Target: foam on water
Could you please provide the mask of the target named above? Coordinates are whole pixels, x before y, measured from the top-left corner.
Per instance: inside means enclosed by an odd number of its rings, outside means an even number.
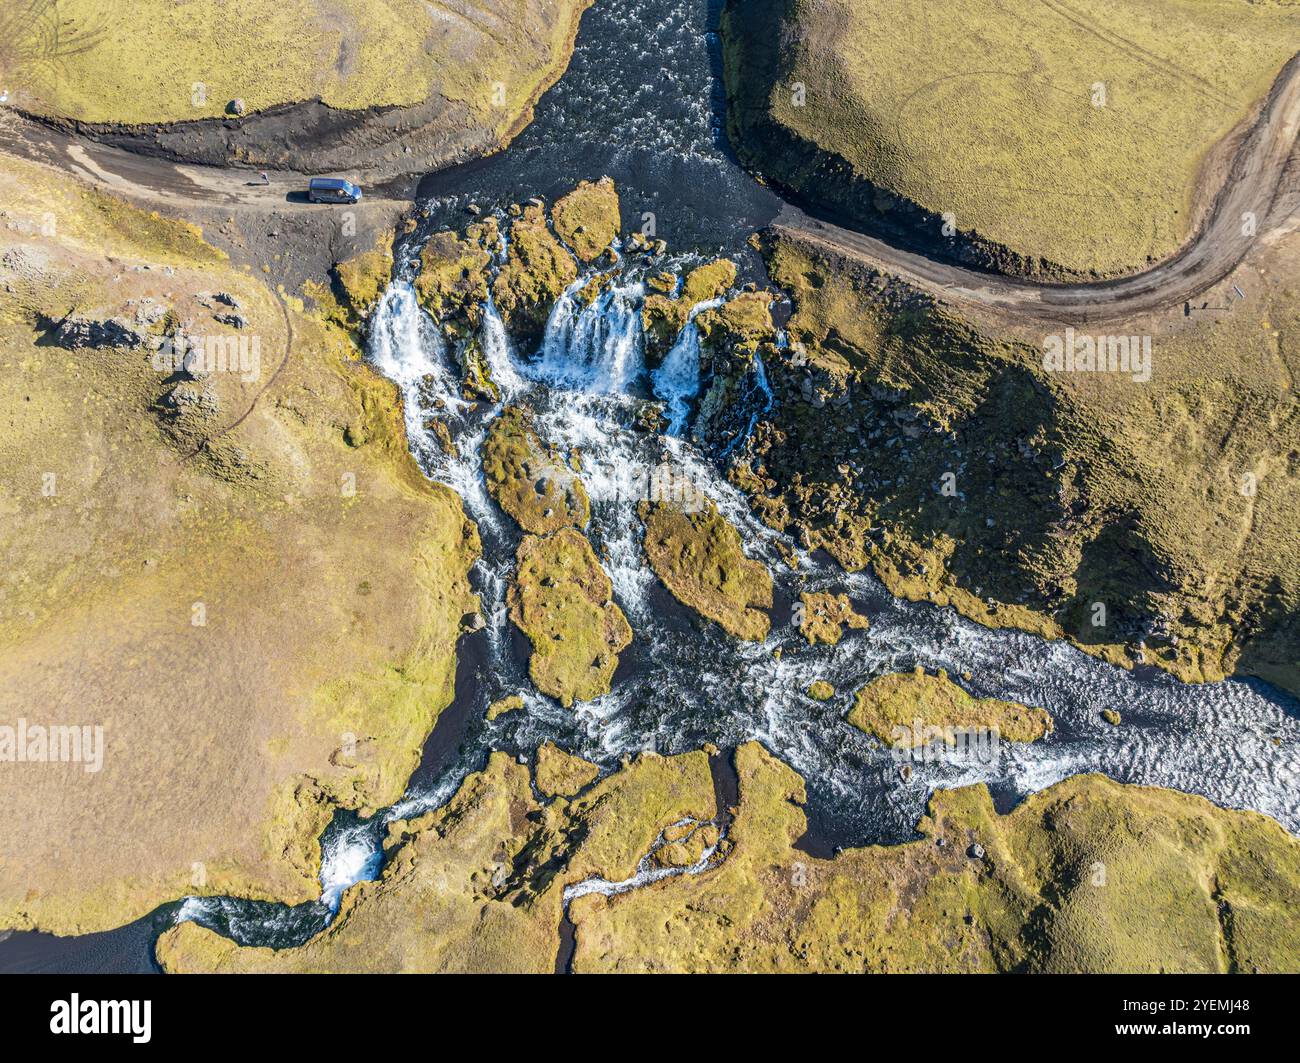
[[[696,304],[689,312],[687,323],[657,369],[651,375],[654,393],[667,404],[666,412],[669,422],[667,434],[679,437],[685,429],[691,403],[698,395],[701,383],[700,350],[700,336],[695,320],[699,313],[721,305],[722,299],[714,299]]]
[[[609,287],[588,304],[578,294],[591,277],[580,277],[559,297],[549,316],[539,357],[523,368],[529,378],[554,388],[600,395],[621,395],[627,393],[643,370],[643,343],[640,307],[645,287],[639,282]]]
[[[577,294],[593,277],[588,273],[572,284],[553,309],[539,353],[529,360],[501,343],[499,364],[511,398],[533,406],[538,433],[561,454],[578,454],[594,515],[589,531],[635,633],[614,692],[572,712],[531,693],[529,710],[483,737],[526,753],[548,737],[606,766],[641,747],[676,753],[710,740],[725,746],[756,737],[808,778],[810,792],[848,836],[863,840],[907,837],[933,787],[981,781],[1013,794],[1031,792],[1078,771],[1099,769],[1120,779],[1193,790],[1224,804],[1260,809],[1294,828],[1300,825],[1295,704],[1260,684],[1228,683],[1193,688],[1160,675],[1134,675],[1066,647],[1012,631],[990,631],[945,610],[895,601],[872,576],[842,572],[756,520],[744,497],[686,435],[699,351],[688,324],[659,372],[646,380],[640,330],[641,284],[610,285],[596,301],[584,305]],[[873,619],[869,632],[849,632],[837,647],[806,648],[775,661],[773,650],[802,643],[790,626],[776,627],[764,645],[734,642],[709,625],[687,624],[643,561],[641,526],[626,471],[664,465],[679,472],[739,529],[746,553],[766,563],[787,600],[795,595],[781,552],[797,556],[804,589],[845,590]],[[847,695],[875,674],[917,666],[946,669],[975,693],[1038,704],[1052,712],[1058,728],[1049,739],[1026,747],[1000,746],[992,763],[921,762],[904,779],[892,754],[843,722]],[[428,470],[464,493],[470,514],[493,529],[485,539],[489,656],[505,687],[527,687],[520,662],[512,658],[504,600],[516,534],[483,491],[478,451],[483,429],[470,426],[458,440],[463,465],[449,482],[446,463]],[[773,401],[764,364],[756,358],[744,388],[748,424],[726,446],[734,450]],[[674,434],[656,437],[633,428],[647,383],[669,403]],[[830,681],[842,694],[827,704],[808,698],[807,689],[816,678]],[[1100,721],[1100,709],[1121,706],[1126,725],[1118,730]],[[421,332],[410,327],[389,329],[389,335],[419,339]],[[425,341],[415,354],[421,368],[434,347]]]
[[[527,759],[547,739],[612,771],[624,756],[648,749],[667,754],[758,739],[806,778],[814,822],[846,846],[909,839],[933,789],[984,782],[1005,799],[1040,790],[1078,771],[1101,771],[1119,780],[1198,792],[1225,806],[1256,809],[1300,830],[1300,722],[1295,701],[1256,681],[1187,686],[1162,674],[1127,673],[1070,647],[1014,631],[985,629],[946,609],[897,601],[870,575],[846,573],[756,520],[743,495],[685,434],[658,436],[635,428],[648,383],[641,352],[639,284],[612,287],[589,307],[574,298],[585,277],[557,305],[538,356],[529,360],[513,349],[492,304],[485,305],[480,343],[503,400],[531,405],[538,434],[561,454],[578,456],[594,514],[587,530],[635,632],[609,695],[566,709],[532,689],[505,604],[519,532],[488,497],[481,468],[481,444],[500,405],[467,403],[459,394],[458,369],[406,280],[394,281],[378,306],[370,331],[369,358],[401,388],[412,451],[428,476],[457,490],[480,531],[484,551],[473,572],[487,627],[475,636],[483,659],[456,698],[469,700],[466,730],[434,776],[413,782],[402,800],[369,821],[338,816],[322,838],[321,899],[296,908],[228,898],[187,898],[176,918],[192,919],[245,943],[295,944],[328,925],[347,886],[380,873],[384,826],[444,805],[493,748]],[[739,642],[692,618],[665,593],[643,559],[635,470],[666,466],[683,476],[738,528],[747,554],[766,563],[778,586],[773,630],[763,644]],[[972,692],[1041,706],[1054,716],[1056,730],[1032,746],[998,745],[989,759],[926,758],[902,772],[894,753],[843,721],[853,691],[875,675],[917,667],[946,670]],[[872,622],[867,631],[848,631],[837,646],[808,647],[782,610],[801,590],[846,592]],[[712,850],[693,868],[656,868],[652,849],[627,881],[588,880],[567,887],[564,903],[590,892],[620,893],[672,875],[702,873],[721,858]],[[751,371],[750,431],[772,396],[761,360]],[[489,723],[483,716],[490,701],[519,692],[526,706]],[[425,421],[443,417],[454,435],[455,453],[446,452]],[[829,702],[806,695],[814,680],[829,681],[839,693]],[[1115,729],[1100,719],[1104,708],[1120,708],[1125,725]],[[689,383],[668,392],[688,399]],[[744,431],[727,448],[743,446]]]

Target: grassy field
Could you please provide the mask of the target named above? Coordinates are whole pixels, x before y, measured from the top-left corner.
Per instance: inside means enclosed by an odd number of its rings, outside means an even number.
[[[396,390],[357,361],[347,335],[206,244],[198,230],[136,209],[36,165],[5,158],[0,176],[5,212],[0,254],[0,721],[103,727],[103,768],[89,773],[79,764],[18,763],[0,773],[0,802],[24,829],[0,837],[0,926],[81,932],[119,926],[180,895],[214,892],[305,901],[319,895],[319,833],[336,803],[366,810],[396,800],[440,711],[450,700],[460,619],[477,605],[465,578],[478,544],[455,495],[426,481],[408,455]],[[213,294],[238,303],[245,339],[260,352],[258,372],[197,371],[192,378],[156,364],[149,343],[173,335],[235,335],[213,316],[227,305]],[[49,340],[56,323],[72,312],[93,321],[116,319],[141,332],[142,345],[67,350]]]
[[[34,111],[90,122],[139,123],[168,122],[221,116],[232,99],[242,98],[249,112],[318,97],[332,107],[347,109],[418,104],[436,93],[466,105],[472,117],[503,127],[515,124],[543,88],[566,64],[583,0],[563,0],[553,7],[536,0],[466,0],[462,3],[435,4],[412,0],[249,0],[225,3],[166,0],[16,0],[12,11],[0,17],[0,73],[13,103]]]
[[[1188,237],[1193,223],[1193,193],[1206,152],[1240,122],[1267,92],[1281,66],[1300,49],[1300,7],[1289,0],[965,0],[960,4],[920,4],[905,0],[758,0],[790,33],[779,50],[767,22],[760,31],[753,3],[732,0],[725,21],[729,89],[742,150],[769,176],[860,217],[897,215],[903,200],[925,209],[936,240],[945,214],[958,231],[1015,251],[1019,268],[1116,274],[1168,256]],[[863,178],[883,194],[855,182]]]
[[[188,921],[165,933],[158,944],[159,963],[169,972],[553,972],[557,960],[564,886],[597,874],[616,880],[630,877],[659,834],[684,819],[709,820],[717,813],[708,757],[701,751],[666,758],[645,753],[575,798],[538,802],[528,769],[503,752],[493,752],[484,770],[469,776],[444,809],[390,826],[391,855],[380,881],[358,883],[344,895],[339,916],[326,931],[298,949],[246,948]],[[536,774],[538,791],[546,793],[547,773],[542,769],[543,745]]]
[[[937,791],[912,843],[844,849],[832,860],[816,859],[794,847],[806,831],[804,780],[755,742],[734,754],[740,781],[740,809],[728,836],[734,847],[717,872],[669,879],[615,897],[585,896],[570,905],[579,943],[573,969],[579,972],[745,971],[928,972],[1037,971],[1292,971],[1300,968],[1300,937],[1287,909],[1300,898],[1300,843],[1265,816],[1216,808],[1206,800],[1176,792],[1118,784],[1098,775],[1076,775],[1028,798],[1007,815],[998,815],[984,785]]]

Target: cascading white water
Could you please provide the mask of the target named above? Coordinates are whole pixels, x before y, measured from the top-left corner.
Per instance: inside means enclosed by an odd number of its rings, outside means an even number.
[[[645,288],[640,282],[611,287],[587,304],[577,295],[591,278],[579,277],[558,299],[548,318],[541,349],[537,359],[526,366],[525,371],[531,379],[555,388],[600,395],[627,394],[644,370],[641,307]]]
[[[552,309],[540,355],[531,362],[515,357],[492,306],[485,308],[483,350],[505,399],[529,404],[538,434],[561,455],[581,455],[581,474],[594,504],[588,531],[634,630],[633,654],[644,654],[646,671],[595,702],[565,711],[530,693],[519,740],[534,747],[543,735],[566,734],[575,750],[605,761],[704,718],[712,721],[708,734],[759,738],[848,810],[886,831],[909,831],[931,786],[1002,779],[1027,792],[1077,770],[1100,769],[1137,781],[1201,791],[1217,800],[1261,809],[1289,823],[1300,822],[1300,802],[1285,782],[1297,779],[1297,766],[1268,747],[1241,754],[1250,770],[1234,771],[1229,763],[1241,744],[1209,742],[1231,720],[1235,733],[1295,734],[1297,723],[1244,685],[1164,690],[1063,647],[1045,645],[1029,636],[986,630],[946,612],[898,604],[866,576],[853,576],[817,561],[795,542],[758,523],[745,498],[683,432],[700,385],[694,315],[649,383],[668,406],[672,435],[657,437],[633,430],[646,377],[641,357],[640,284],[611,288],[589,306],[576,296],[590,277],[576,281]],[[784,567],[776,545],[794,553],[810,587],[844,590],[872,604],[872,629],[831,648],[773,658],[787,632],[775,631],[766,643],[736,643],[699,630],[700,657],[662,615],[663,601],[643,556],[637,511],[647,464],[670,465],[740,530],[746,553],[765,562],[779,583]],[[916,664],[972,672],[981,693],[1045,706],[1058,720],[1058,739],[1004,751],[996,766],[925,765],[901,789],[888,758],[845,729],[836,706],[813,703],[805,694],[813,679],[826,679],[842,691],[881,671],[909,669]],[[484,491],[479,451],[487,424],[481,415],[465,418],[456,438],[459,458],[435,457],[427,471],[461,493],[468,510],[497,546],[479,567],[491,656],[501,674],[510,673],[510,635],[504,603],[516,533]],[[372,334],[372,359],[399,382],[414,411],[426,411],[433,394],[455,398],[455,377],[423,322],[408,290],[386,295]],[[723,455],[739,447],[774,400],[763,360],[756,356],[741,393],[747,420],[723,447]],[[1097,700],[1136,706],[1162,726],[1116,733],[1097,722]],[[1193,713],[1208,741],[1191,746],[1179,740],[1178,714]],[[403,807],[428,808],[448,795],[445,779],[432,793],[411,796]],[[865,773],[883,789],[884,798],[863,804]],[[423,414],[407,409],[415,447],[424,436]],[[1007,654],[1039,663],[1023,676],[1012,667]],[[595,889],[626,888],[624,883],[598,883]],[[711,691],[706,708],[697,705],[703,689]]]
[[[448,366],[446,358],[446,345],[434,322],[421,309],[413,287],[406,280],[396,280],[389,285],[372,315],[369,334],[369,357],[378,370],[396,384],[403,394],[406,427],[409,439],[418,443],[428,436],[422,424],[435,400],[440,399],[446,408],[454,412],[464,407],[457,379]]]
[[[493,300],[490,296],[483,308],[483,319],[480,341],[487,368],[503,399],[507,400],[522,390],[525,384],[515,367],[508,333]]]
[[[692,400],[698,395],[701,383],[700,360],[700,338],[695,319],[701,312],[721,305],[721,298],[697,303],[689,312],[687,323],[664,358],[659,368],[651,374],[652,386],[655,394],[667,404],[666,412],[669,422],[667,434],[680,437],[685,428]]]
[[[379,873],[384,824],[443,806],[488,748],[512,748],[523,756],[549,738],[607,766],[639,748],[671,752],[758,739],[800,773],[849,842],[908,838],[932,788],[987,781],[1026,794],[1079,771],[1102,771],[1125,780],[1201,792],[1221,804],[1262,810],[1295,830],[1300,823],[1300,721],[1262,691],[1238,682],[1186,687],[1171,679],[1141,679],[1070,649],[1018,632],[990,631],[945,610],[899,603],[871,578],[822,563],[793,540],[758,523],[743,495],[689,439],[634,431],[641,380],[638,286],[613,290],[591,307],[557,306],[542,357],[531,366],[517,362],[494,307],[486,305],[480,343],[504,400],[528,403],[539,435],[561,454],[578,456],[594,510],[588,534],[634,628],[633,669],[603,698],[567,709],[530,689],[512,654],[506,595],[518,531],[486,494],[480,449],[495,412],[465,401],[445,345],[405,281],[394,281],[376,309],[370,328],[370,358],[401,389],[412,450],[429,476],[457,490],[483,535],[484,555],[475,565],[485,618],[487,664],[469,690],[479,721],[490,698],[522,691],[526,708],[472,732],[453,763],[374,820],[334,825],[322,840],[321,902],[297,909],[220,897],[188,898],[177,913],[249,943],[297,943],[328,921],[348,886]],[[654,462],[680,473],[740,531],[746,555],[764,561],[779,586],[786,570],[781,551],[795,558],[805,590],[846,591],[871,612],[870,631],[850,633],[834,647],[801,647],[796,655],[772,652],[791,641],[791,628],[775,629],[764,643],[736,643],[706,626],[675,626],[642,555],[636,472]],[[1024,747],[1002,743],[992,764],[923,763],[903,783],[889,753],[843,722],[844,696],[872,675],[919,666],[962,675],[975,694],[1040,705],[1052,713],[1058,726],[1051,738]],[[589,892],[616,894],[674,875],[707,873],[722,858],[712,847],[690,868],[660,869],[647,856],[626,881],[593,877],[565,887],[564,904]],[[749,424],[724,449],[738,446],[773,400],[764,364],[756,357],[745,387]],[[425,421],[444,417],[454,434],[455,453],[446,453]],[[839,693],[833,702],[817,702],[806,694],[813,680],[828,681]],[[1099,708],[1126,705],[1123,731],[1100,721]],[[693,394],[687,383],[660,387],[687,405]],[[676,367],[689,369],[689,339],[681,335]]]

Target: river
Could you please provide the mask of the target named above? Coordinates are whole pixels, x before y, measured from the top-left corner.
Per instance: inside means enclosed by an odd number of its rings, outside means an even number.
[[[406,274],[394,278],[370,324],[368,358],[403,389],[411,448],[428,476],[457,490],[480,530],[484,552],[472,575],[488,623],[461,641],[455,701],[442,715],[402,801],[367,822],[342,812],[323,836],[322,900],[296,907],[226,898],[179,900],[116,932],[66,939],[20,932],[0,942],[0,970],[153,970],[152,942],[176,918],[193,918],[243,942],[284,946],[303,941],[327,923],[344,887],[380,873],[379,843],[386,822],[440,806],[494,748],[528,756],[547,738],[613,771],[623,755],[648,748],[666,754],[757,739],[806,777],[809,795],[809,851],[828,854],[837,846],[906,840],[934,787],[987,782],[1001,808],[1078,771],[1199,793],[1224,806],[1257,809],[1300,832],[1300,703],[1258,681],[1189,686],[1148,668],[1125,672],[1059,643],[1013,631],[984,629],[949,610],[895,600],[869,574],[849,574],[758,523],[718,467],[719,454],[702,452],[688,437],[699,358],[689,324],[660,374],[647,374],[640,339],[641,278],[630,268],[617,285],[587,310],[567,296],[556,304],[538,350],[516,350],[489,304],[482,341],[503,402],[472,407],[461,399],[452,355],[416,302]],[[736,166],[721,131],[715,4],[668,0],[630,7],[602,0],[585,16],[572,67],[538,107],[536,120],[509,149],[496,156],[424,178],[417,195],[432,217],[416,239],[438,225],[463,223],[468,203],[497,210],[535,194],[559,195],[584,178],[616,177],[626,223],[636,228],[650,211],[682,270],[712,252],[741,255],[745,237],[774,217],[781,203]],[[594,514],[589,532],[635,634],[606,696],[568,710],[533,691],[527,680],[527,643],[506,617],[505,596],[520,533],[486,493],[478,452],[491,419],[508,400],[533,406],[539,433],[563,451],[579,450]],[[747,555],[764,561],[777,580],[772,632],[764,644],[736,642],[681,608],[646,567],[628,471],[668,465],[708,496],[741,532]],[[992,758],[943,759],[915,764],[906,777],[891,754],[844,722],[845,696],[871,676],[919,666],[963,676],[970,692],[1044,707],[1057,723],[1049,738],[1028,746],[1001,745]],[[805,648],[790,615],[800,590],[846,591],[871,624],[832,647]],[[674,433],[655,437],[633,428],[642,403],[653,396],[668,402]],[[759,363],[735,422],[742,435],[770,400]],[[449,457],[423,427],[435,407],[450,414],[458,455]],[[486,721],[487,705],[522,692],[526,709]],[[813,679],[829,680],[842,696],[822,703],[805,695]],[[1101,721],[1103,708],[1122,712],[1120,729]],[[782,560],[791,550],[801,558],[797,575]]]

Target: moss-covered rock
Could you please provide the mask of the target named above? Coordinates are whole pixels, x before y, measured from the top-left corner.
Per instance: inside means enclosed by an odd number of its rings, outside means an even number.
[[[680,293],[675,294],[677,277],[669,272],[652,276],[646,285],[650,290],[643,303],[642,320],[645,336],[647,365],[656,369],[687,322],[691,310],[699,303],[718,298],[734,285],[738,273],[735,263],[727,259],[718,259],[692,269],[683,280]]]
[[[516,694],[499,699],[490,704],[486,713],[486,720],[492,721],[507,713],[518,711],[524,708],[524,701],[521,695]]]
[[[493,422],[483,446],[483,466],[488,488],[496,502],[527,532],[542,536],[563,527],[584,528],[590,519],[589,499],[581,480],[559,456],[546,448],[532,427],[532,412],[524,406],[509,407]]]
[[[536,788],[545,797],[572,797],[594,781],[599,775],[600,770],[597,765],[562,750],[552,742],[548,741],[537,749],[534,773]]]
[[[800,630],[810,645],[822,644],[835,645],[840,641],[845,627],[864,631],[869,625],[868,619],[855,611],[847,595],[830,592],[802,592],[800,596]]]
[[[394,231],[387,230],[379,233],[372,248],[335,264],[331,270],[332,291],[340,311],[339,321],[344,327],[355,330],[362,324],[381,297],[392,276]]]
[[[809,696],[815,700],[822,701],[827,701],[834,697],[836,692],[834,686],[828,681],[819,679],[814,681],[809,687],[807,692]]]
[[[413,282],[420,302],[432,317],[455,339],[465,339],[479,326],[482,307],[489,297],[490,268],[501,239],[496,219],[487,218],[466,228],[463,234],[445,230],[434,233],[420,251],[420,271]]]
[[[772,577],[762,563],[745,557],[739,533],[710,501],[693,513],[666,502],[641,502],[638,509],[646,529],[644,547],[650,565],[676,599],[738,638],[762,642],[768,632],[771,620],[763,610],[770,609],[773,601]]]
[[[763,244],[770,275],[794,300],[789,349],[762,352],[775,401],[730,472],[764,521],[828,552],[848,569],[870,568],[896,596],[948,605],[977,622],[1065,639],[1118,666],[1151,663],[1189,681],[1213,681],[1243,671],[1295,690],[1300,684],[1300,539],[1293,532],[1300,515],[1300,423],[1286,377],[1300,373],[1300,317],[1286,276],[1300,256],[1284,243],[1259,249],[1259,297],[1235,303],[1231,330],[1194,317],[1106,326],[1123,331],[1153,331],[1153,376],[1145,384],[1115,373],[1059,373],[1043,370],[1042,340],[988,320],[967,319],[932,296],[851,258],[786,235]]]
[[[719,844],[720,836],[717,824],[686,822],[675,825],[664,832],[663,843],[653,852],[652,863],[659,868],[683,868],[692,867],[704,859],[706,852]]]
[[[492,289],[497,308],[511,334],[525,342],[535,341],[542,333],[553,304],[578,275],[577,264],[548,227],[544,207],[530,203],[510,225],[507,259],[493,283]]]
[[[1053,721],[1045,710],[990,698],[976,699],[950,680],[943,669],[932,677],[918,667],[913,673],[895,673],[878,677],[859,691],[847,718],[849,723],[891,745],[901,748],[911,748],[927,744],[936,739],[952,745],[958,731],[996,730],[1003,739],[1015,742],[1031,742],[1042,738],[1053,729]]]
[[[582,181],[577,187],[554,204],[551,215],[555,233],[571,248],[581,261],[588,263],[595,261],[619,235],[621,224],[618,195],[612,178],[605,177],[597,182]]]
[[[611,584],[586,538],[574,528],[564,528],[546,537],[526,535],[517,551],[517,571],[508,596],[511,618],[532,643],[529,672],[537,689],[570,707],[575,700],[586,701],[609,692],[619,653],[631,643],[632,631],[620,607],[613,601]]]

